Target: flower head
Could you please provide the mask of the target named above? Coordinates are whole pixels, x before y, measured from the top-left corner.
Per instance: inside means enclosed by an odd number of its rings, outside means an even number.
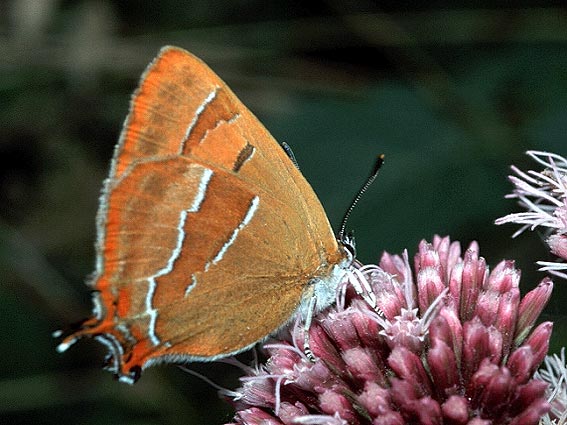
[[[526,208],[526,212],[509,214],[496,220],[496,224],[515,223],[524,225],[512,236],[516,236],[528,229],[532,230],[538,227],[546,228],[547,243],[550,249],[551,253],[563,260],[567,260],[567,159],[556,154],[536,151],[528,151],[527,154],[544,167],[544,171],[535,171],[531,170],[524,172],[514,166],[510,167],[516,175],[508,176],[515,187],[513,192],[506,197],[517,199],[521,207]],[[539,269],[567,279],[567,263],[561,262],[551,262],[541,261],[537,263],[543,267]]]
[[[532,329],[539,314],[550,297],[553,282],[546,278],[521,300],[518,286],[520,274],[511,261],[500,262],[490,274],[475,242],[462,256],[460,244],[436,236],[432,244],[422,241],[411,268],[407,253],[401,256],[384,254],[379,266],[355,266],[349,276],[350,283],[339,294],[336,306],[317,314],[309,330],[310,345],[317,360],[310,360],[296,342],[303,341],[303,326],[295,326],[283,341],[265,344],[268,362],[249,371],[233,400],[237,408],[235,422],[239,424],[447,424],[535,424],[550,408],[545,398],[546,383],[531,378],[547,352],[552,325],[548,321]]]
[[[543,368],[536,372],[535,378],[543,381],[549,384],[546,394],[551,404],[551,411],[543,417],[540,423],[543,425],[563,425],[567,424],[567,368],[565,360],[565,349],[563,348],[560,355],[546,356]]]

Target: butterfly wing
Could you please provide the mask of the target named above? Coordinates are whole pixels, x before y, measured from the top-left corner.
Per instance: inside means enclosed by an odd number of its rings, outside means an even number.
[[[95,306],[94,317],[84,322],[80,330],[64,340],[60,348],[66,348],[81,336],[92,336],[109,347],[111,356],[110,368],[125,381],[131,381],[141,368],[160,361],[214,360],[243,350],[281,327],[294,313],[314,280],[328,281],[331,286],[336,285],[337,266],[344,259],[321,205],[310,186],[269,133],[217,75],[196,57],[179,48],[165,47],[148,67],[134,96],[104,187],[97,219],[97,264],[92,282]]]

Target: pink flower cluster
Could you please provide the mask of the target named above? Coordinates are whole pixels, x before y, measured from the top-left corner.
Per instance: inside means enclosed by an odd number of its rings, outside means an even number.
[[[551,322],[545,322],[532,329],[551,294],[552,282],[547,278],[521,299],[519,288],[520,273],[511,261],[502,261],[490,272],[475,242],[462,254],[460,244],[436,236],[432,244],[422,241],[411,268],[406,252],[402,256],[384,254],[378,266],[354,266],[335,306],[318,314],[309,330],[311,347],[317,360],[308,359],[299,341],[303,341],[303,327],[295,326],[283,340],[266,344],[267,362],[248,370],[247,376],[241,378],[242,386],[231,396],[237,412],[234,420],[235,424],[374,424],[379,425],[428,424],[480,425],[497,424],[535,425],[551,408],[545,397],[546,383],[532,377],[547,353],[552,327]],[[351,288],[365,288],[357,293]]]

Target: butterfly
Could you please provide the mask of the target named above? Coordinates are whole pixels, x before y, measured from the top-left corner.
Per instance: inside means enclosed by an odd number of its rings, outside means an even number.
[[[277,331],[299,312],[309,309],[319,310],[334,302],[336,290],[352,260],[352,252],[335,237],[321,203],[288,154],[218,76],[203,62],[182,48],[166,46],[147,68],[135,93],[103,187],[97,216],[96,267],[89,284],[93,295],[93,315],[62,341],[57,350],[64,351],[80,338],[91,337],[108,347],[107,367],[123,382],[134,383],[143,368],[162,362],[212,361],[242,352]]]

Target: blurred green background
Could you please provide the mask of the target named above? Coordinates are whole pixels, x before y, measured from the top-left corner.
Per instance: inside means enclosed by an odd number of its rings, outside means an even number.
[[[90,296],[83,282],[94,266],[95,215],[100,188],[138,77],[163,44],[179,45],[199,56],[219,74],[279,140],[291,144],[303,172],[319,196],[333,224],[337,226],[351,198],[368,173],[377,153],[386,153],[386,163],[379,178],[352,216],[349,226],[356,233],[360,260],[375,263],[383,250],[399,252],[407,246],[412,256],[419,240],[439,233],[467,243],[477,239],[491,267],[503,258],[515,258],[523,273],[523,293],[542,279],[533,261],[549,258],[538,234],[529,233],[510,240],[515,226],[494,227],[493,220],[518,208],[503,196],[512,189],[506,178],[511,163],[526,169],[534,166],[523,153],[527,149],[550,150],[567,156],[567,11],[552,2],[516,1],[513,7],[496,7],[494,2],[324,1],[120,1],[4,0],[0,5],[0,309],[2,360],[0,364],[0,423],[163,424],[213,424],[231,420],[231,408],[218,399],[214,389],[171,365],[148,369],[136,386],[121,385],[100,369],[105,350],[95,342],[84,341],[60,356],[50,332],[90,315]],[[567,343],[564,327],[565,282],[559,281],[543,318],[556,320],[552,351]],[[234,389],[238,372],[229,365],[192,365],[221,385]]]

